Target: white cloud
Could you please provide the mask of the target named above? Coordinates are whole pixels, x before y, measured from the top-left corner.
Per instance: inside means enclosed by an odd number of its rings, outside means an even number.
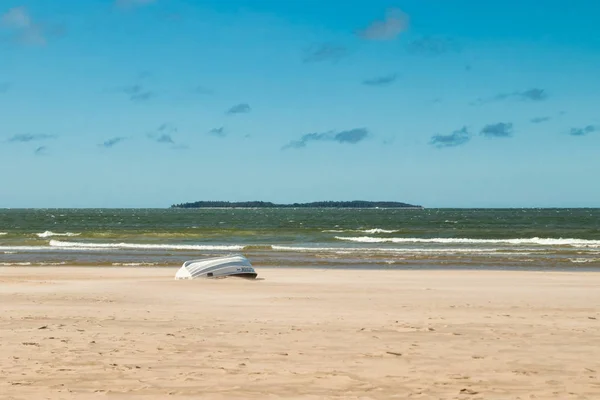
[[[358,32],[359,36],[369,40],[390,40],[394,39],[402,32],[408,29],[409,23],[409,19],[408,15],[398,8],[392,8],[387,10],[384,20],[373,21],[367,28]]]
[[[46,45],[48,35],[60,35],[63,31],[63,27],[57,26],[53,27],[43,25],[34,21],[25,7],[21,6],[12,8],[0,16],[0,27],[9,31],[13,34],[16,41],[23,44],[32,45]]]
[[[32,21],[25,7],[16,7],[11,9],[1,16],[0,23],[1,21],[2,26],[14,29],[28,29],[32,27]]]

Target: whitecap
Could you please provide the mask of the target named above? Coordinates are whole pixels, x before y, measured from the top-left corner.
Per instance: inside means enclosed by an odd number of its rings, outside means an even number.
[[[74,233],[70,232],[62,233],[57,233],[50,231],[46,231],[42,233],[36,233],[37,236],[41,238],[45,238],[49,237],[58,236],[71,237],[78,236],[81,234],[79,233]]]
[[[377,228],[373,228],[375,229],[361,230],[358,231],[360,232],[366,233],[370,234],[387,233],[394,233],[399,231],[397,230],[389,230]]]
[[[311,253],[330,252],[341,254],[364,253],[399,253],[408,254],[412,253],[423,254],[449,254],[456,253],[479,254],[503,255],[510,254],[530,254],[521,252],[500,252],[495,248],[482,248],[478,249],[470,248],[439,248],[435,249],[415,248],[392,248],[370,247],[353,248],[345,247],[309,247],[283,246],[273,245],[272,248],[276,251],[303,252]]]
[[[336,236],[335,238],[339,240],[366,243],[423,243],[446,244],[488,244],[531,245],[554,246],[592,247],[600,247],[600,240],[573,239],[537,238],[539,237],[529,238],[499,239],[482,239],[460,238],[381,238],[364,236],[362,237],[344,237]]]
[[[96,251],[106,250],[107,249],[87,248],[62,248],[47,246],[0,246],[0,250],[7,251],[25,252],[36,251],[80,251],[84,250],[91,251],[97,250]]]
[[[242,250],[244,246],[238,245],[187,245],[147,244],[125,243],[93,243],[73,242],[69,242],[54,240],[50,240],[50,247],[65,248],[100,249],[138,249],[161,250],[224,250],[237,251]]]
[[[353,229],[341,230],[337,229],[329,230],[324,230],[321,232],[326,233],[333,233],[354,232],[358,232],[371,234],[388,233],[395,233],[400,231],[398,230],[389,230],[378,228],[375,228],[371,229],[362,230],[358,229]]]
[[[585,263],[600,262],[600,258],[570,258],[569,261],[571,261],[573,263]]]
[[[0,263],[0,266],[30,266],[31,264],[31,262],[17,262],[13,263]]]
[[[145,262],[132,262],[128,263],[113,263],[110,265],[115,266],[152,266],[157,265],[157,263]]]

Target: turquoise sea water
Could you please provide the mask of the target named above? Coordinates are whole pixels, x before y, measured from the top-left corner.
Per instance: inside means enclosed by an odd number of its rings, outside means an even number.
[[[0,265],[8,266],[29,265],[103,265],[176,266],[189,259],[234,253],[245,254],[254,265],[294,266],[373,267],[397,268],[408,267],[600,267],[600,209],[184,209],[38,209],[34,210],[4,209],[0,211]]]

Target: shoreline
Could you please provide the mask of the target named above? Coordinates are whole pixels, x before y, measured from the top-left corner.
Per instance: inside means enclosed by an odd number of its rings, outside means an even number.
[[[391,272],[421,271],[425,272],[429,271],[448,272],[456,271],[507,272],[574,272],[581,273],[585,272],[596,273],[600,273],[600,266],[594,265],[589,266],[581,265],[575,265],[567,267],[563,266],[509,266],[479,265],[475,266],[467,265],[450,265],[446,266],[432,265],[395,265],[391,267],[382,264],[368,265],[348,265],[344,266],[332,265],[287,265],[283,266],[277,265],[263,265],[253,262],[253,266],[258,269],[273,270],[322,270],[345,271],[371,271],[376,272],[380,271]],[[125,264],[121,265],[103,264],[66,264],[22,263],[17,262],[13,263],[0,263],[0,269],[5,268],[19,269],[20,268],[70,268],[74,269],[91,268],[122,269],[134,269],[138,270],[159,269],[177,270],[183,264],[163,265],[139,265]]]

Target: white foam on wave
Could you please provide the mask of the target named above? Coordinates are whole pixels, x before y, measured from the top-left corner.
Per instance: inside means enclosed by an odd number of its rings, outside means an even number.
[[[271,245],[251,246],[241,245],[174,245],[152,244],[114,243],[94,243],[68,242],[55,240],[51,240],[49,246],[0,246],[0,251],[9,252],[12,254],[20,252],[51,251],[105,251],[127,249],[170,250],[203,250],[242,251],[262,251],[269,250],[285,252],[307,252],[311,253],[330,252],[335,252],[347,254],[354,253],[498,253],[498,248],[451,248],[453,247],[428,249],[422,248],[392,248],[370,247],[313,247],[293,246]],[[520,250],[518,254],[524,254]]]
[[[151,266],[158,265],[157,263],[145,262],[132,262],[128,263],[113,263],[110,265],[115,266]]]
[[[0,266],[30,266],[31,264],[31,262],[17,262],[13,263],[0,263]]]
[[[389,230],[377,228],[373,228],[375,229],[361,230],[359,231],[361,232],[370,234],[387,233],[394,233],[399,231],[397,230]]]
[[[336,236],[335,238],[339,240],[366,243],[417,243],[452,244],[490,244],[529,245],[558,246],[589,247],[600,247],[600,240],[572,239],[539,238],[537,237],[532,238],[498,239],[481,239],[459,238],[381,238],[364,236],[362,237],[344,237]]]
[[[600,258],[570,258],[569,261],[571,261],[573,263],[587,263],[600,262]]]
[[[374,228],[372,229],[361,230],[359,229],[335,230],[324,230],[321,232],[326,233],[335,233],[354,232],[358,232],[370,234],[391,233],[395,233],[400,231],[398,230],[389,230],[378,228]]]
[[[224,250],[237,251],[242,250],[245,246],[237,245],[185,245],[149,244],[123,243],[93,243],[73,242],[69,242],[54,240],[50,240],[50,247],[63,248],[98,249],[138,249],[161,250]]]
[[[49,246],[0,246],[0,250],[4,251],[17,252],[26,252],[49,251],[84,251],[82,250],[89,251],[104,251],[108,249],[88,248],[61,248]]]
[[[278,251],[301,252],[311,252],[315,253],[324,252],[332,252],[340,254],[367,253],[397,253],[408,254],[412,253],[427,254],[437,254],[468,253],[475,254],[473,253],[505,255],[508,254],[530,254],[519,251],[517,252],[498,252],[498,249],[494,248],[483,248],[479,249],[467,248],[442,248],[434,249],[412,248],[384,248],[372,247],[358,248],[336,247],[307,247],[281,246],[273,245],[271,249]]]
[[[6,232],[0,232],[0,236],[3,236],[9,234]]]
[[[67,263],[65,262],[34,262],[36,263],[28,262],[13,262],[11,263],[0,263],[0,266],[29,266],[33,265],[46,266],[59,266],[64,265]]]
[[[57,233],[50,231],[46,231],[42,233],[36,233],[37,236],[41,238],[45,238],[57,236],[70,237],[78,236],[81,234],[79,233],[74,233],[70,232],[62,233]]]

